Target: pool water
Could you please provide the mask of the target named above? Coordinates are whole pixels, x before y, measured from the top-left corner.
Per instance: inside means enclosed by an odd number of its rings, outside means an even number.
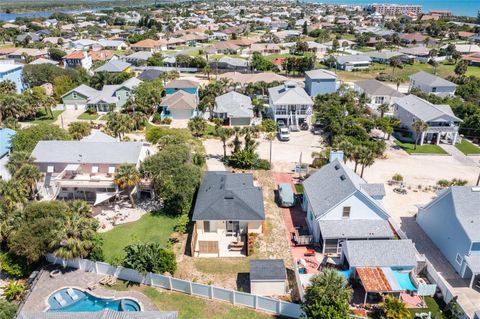
[[[340,274],[348,280],[346,281],[348,281],[351,275],[352,271],[353,270],[346,269],[348,270],[337,270],[339,274]]]
[[[74,301],[67,293],[67,289],[62,289],[49,297],[48,302],[51,308],[47,311],[54,312],[93,312],[105,310],[124,311],[132,312],[137,311],[141,311],[140,305],[136,301],[127,298],[114,300],[112,299],[107,299],[96,297],[86,292],[76,289],[72,289],[79,298]],[[65,306],[61,306],[59,302],[54,297],[58,292],[67,304]]]
[[[411,280],[408,272],[403,272],[396,270],[392,270],[394,274],[395,278],[399,284],[402,289],[405,290],[415,291],[417,290]]]

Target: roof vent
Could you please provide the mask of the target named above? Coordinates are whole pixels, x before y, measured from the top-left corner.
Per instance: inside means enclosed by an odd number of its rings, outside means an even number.
[[[341,175],[340,178],[343,182],[346,178],[346,176],[345,175]]]
[[[339,166],[338,164],[334,166],[335,170],[339,170],[340,168],[340,164]]]
[[[480,192],[480,187],[472,187],[471,190],[473,192]]]

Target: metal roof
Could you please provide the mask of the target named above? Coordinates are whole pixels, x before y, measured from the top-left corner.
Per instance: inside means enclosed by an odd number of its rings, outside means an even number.
[[[394,238],[394,235],[388,220],[366,220],[362,219],[358,220],[343,219],[341,220],[320,220],[319,223],[320,230],[323,239],[340,239],[344,238],[349,239],[361,238],[359,239],[376,238],[381,238],[385,239],[390,238]]]
[[[342,249],[349,263],[350,267],[416,267],[417,263],[415,247],[410,239],[404,240],[348,240],[343,243]]]
[[[265,220],[263,197],[263,193],[261,188],[253,185],[253,174],[222,172],[214,172],[210,171],[205,173],[203,180],[199,188],[194,210],[192,220],[228,220],[232,221],[241,220],[247,221],[252,220]]]
[[[412,94],[398,99],[397,99],[395,103],[397,106],[402,108],[412,114],[419,119],[425,122],[435,121],[448,122],[464,122],[454,115],[452,110],[449,105],[436,105],[431,103]]]
[[[281,259],[259,259],[255,260],[250,260],[250,281],[269,281],[286,280],[287,276],[284,261]]]

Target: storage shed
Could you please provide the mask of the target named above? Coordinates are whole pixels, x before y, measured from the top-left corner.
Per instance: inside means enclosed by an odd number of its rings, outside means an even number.
[[[283,295],[287,293],[287,276],[284,261],[280,259],[273,259],[269,260],[250,260],[250,289],[252,294],[268,296],[277,295]]]

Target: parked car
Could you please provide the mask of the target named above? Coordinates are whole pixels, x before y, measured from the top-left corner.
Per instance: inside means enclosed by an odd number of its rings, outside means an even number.
[[[309,128],[309,126],[307,122],[302,122],[300,126],[300,129],[303,130],[308,130]]]
[[[291,207],[295,205],[295,196],[291,184],[287,183],[282,183],[278,185],[279,202],[280,206],[285,207]]]
[[[278,130],[278,137],[280,141],[289,141],[290,139],[290,132],[288,128],[286,127],[280,127]]]
[[[282,120],[278,120],[277,122],[277,126],[278,128],[282,128],[286,127],[286,125],[284,121]]]

